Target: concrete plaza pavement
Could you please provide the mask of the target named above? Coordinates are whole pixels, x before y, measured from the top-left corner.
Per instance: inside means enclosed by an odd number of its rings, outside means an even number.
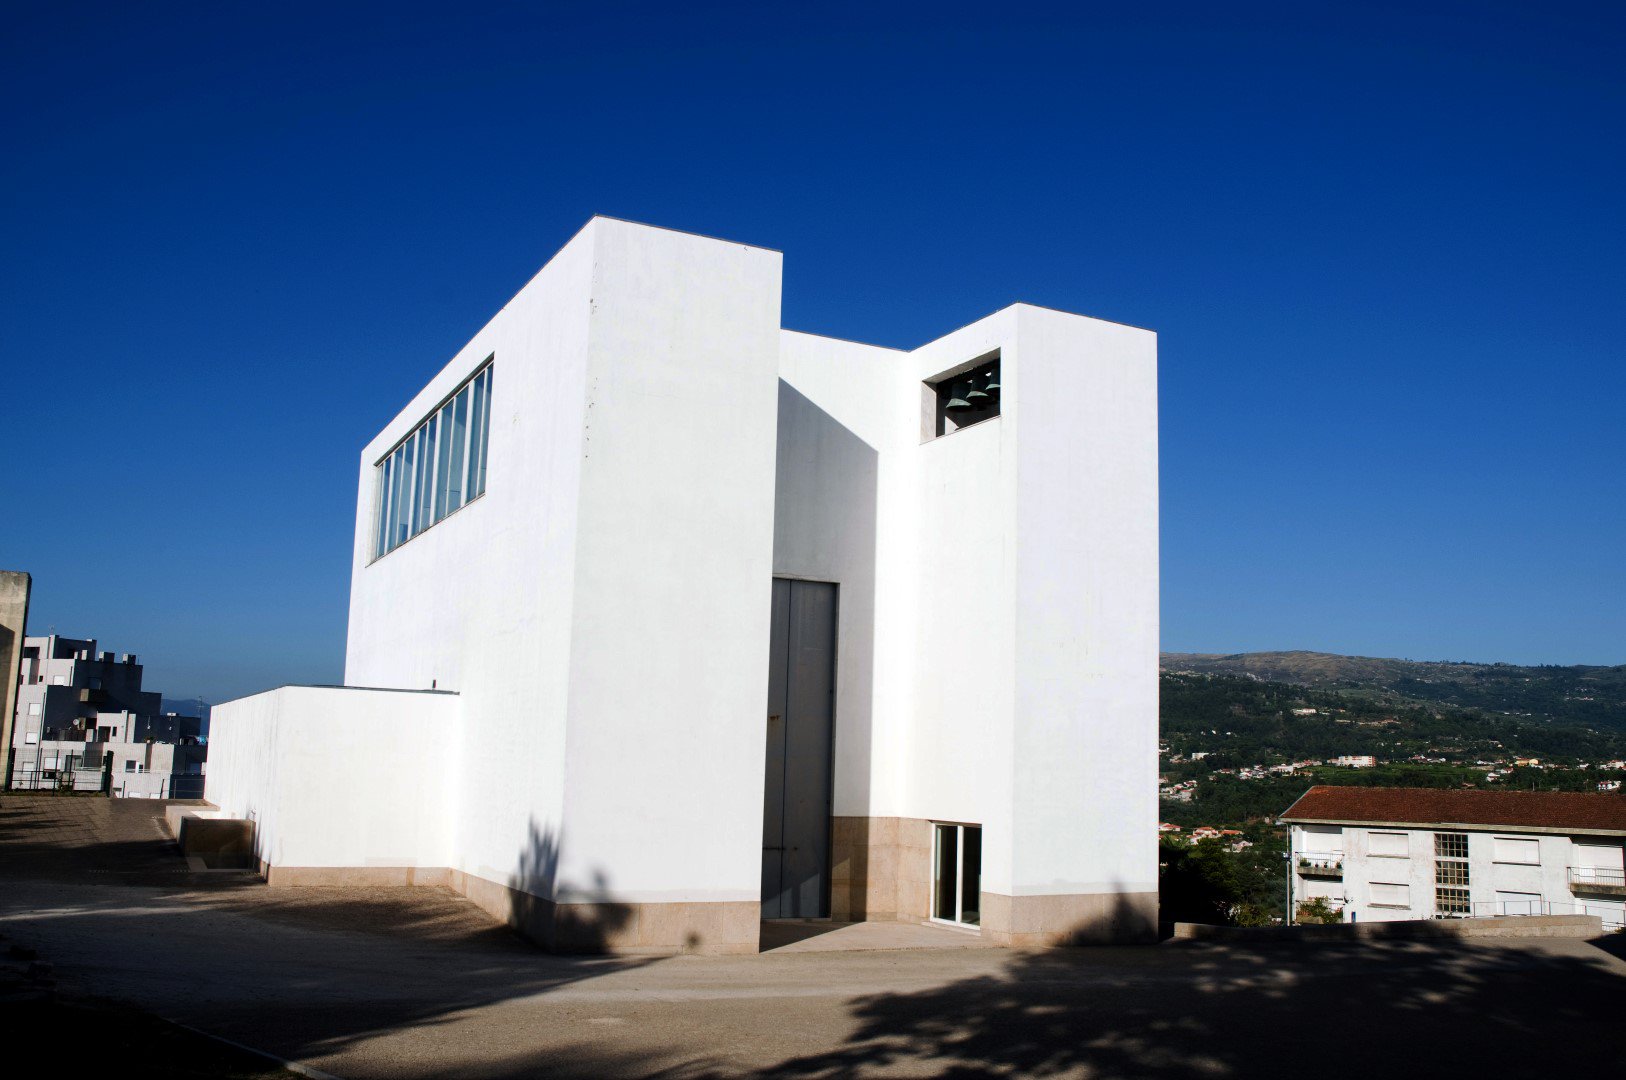
[[[1625,1065],[1626,967],[1617,940],[1405,941],[1268,946],[1210,943],[1027,952],[936,945],[976,943],[908,935],[859,941],[890,946],[836,951],[832,934],[775,928],[782,946],[752,957],[572,958],[540,953],[451,892],[431,889],[267,888],[250,875],[189,873],[162,831],[158,802],[14,795],[0,798],[0,932],[52,962],[63,994],[94,995],[127,1003],[341,1077],[870,1076],[1315,1077],[1446,1074],[1482,1069],[1494,1077],[1594,1073]],[[885,935],[887,927],[836,932]]]

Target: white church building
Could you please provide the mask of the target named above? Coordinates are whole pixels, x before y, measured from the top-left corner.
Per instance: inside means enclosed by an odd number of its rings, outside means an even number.
[[[445,884],[553,949],[755,952],[761,918],[940,921],[1008,946],[1150,938],[1157,915],[1158,454],[1155,334],[1132,327],[1018,303],[908,352],[781,329],[781,255],[775,251],[599,217],[589,222],[361,451],[344,686],[287,686],[215,707],[206,794],[213,816],[251,820],[260,866],[271,885]]]

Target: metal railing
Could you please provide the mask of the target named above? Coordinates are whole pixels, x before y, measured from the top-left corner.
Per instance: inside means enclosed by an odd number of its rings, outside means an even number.
[[[1568,881],[1571,886],[1600,886],[1614,888],[1626,888],[1626,870],[1609,868],[1587,867],[1568,867]]]
[[[1476,902],[1472,904],[1471,916],[1475,918],[1550,915],[1596,915],[1600,917],[1605,931],[1621,929],[1626,922],[1619,908],[1607,905],[1578,902],[1538,900],[1514,901],[1501,900]]]
[[[101,790],[103,775],[101,769],[88,769],[51,768],[40,770],[14,771],[10,778],[10,788],[14,791],[55,791],[96,792]]]
[[[53,767],[44,769],[14,770],[10,776],[9,790],[19,792],[93,793],[102,791],[107,775],[100,769]],[[115,773],[111,776],[112,794],[116,797],[146,797],[164,799],[202,799],[207,778],[200,774],[175,774],[159,777],[156,789],[126,792],[126,787],[135,788],[129,781],[137,778],[148,779],[152,774]]]
[[[1301,874],[1318,875],[1341,875],[1344,856],[1340,853],[1301,853],[1296,856],[1296,866]]]

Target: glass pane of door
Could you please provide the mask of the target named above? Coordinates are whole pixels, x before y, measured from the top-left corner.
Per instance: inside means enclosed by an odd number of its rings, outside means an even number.
[[[940,824],[936,826],[933,902],[933,917],[953,921],[958,919],[957,900],[959,877],[957,870],[958,839],[956,826]]]
[[[980,874],[981,828],[968,826],[963,828],[961,880],[961,922],[971,925],[980,925]]]

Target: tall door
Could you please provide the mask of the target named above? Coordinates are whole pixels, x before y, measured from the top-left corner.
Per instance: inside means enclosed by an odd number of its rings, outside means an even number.
[[[803,918],[827,916],[832,769],[837,590],[836,584],[774,579],[773,590],[769,698],[767,710],[762,895],[762,918]]]

